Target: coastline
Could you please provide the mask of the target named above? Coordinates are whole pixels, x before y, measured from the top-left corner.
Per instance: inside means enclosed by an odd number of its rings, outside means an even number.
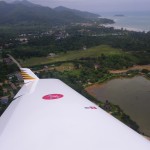
[[[123,26],[119,25],[121,26],[114,24],[116,23],[112,24],[109,24],[105,25],[107,24],[102,25],[108,28],[113,27],[115,29],[123,30],[121,29],[125,30],[139,32],[144,32],[142,31],[147,32],[148,32],[148,31],[136,28],[132,27],[127,27]]]
[[[131,31],[140,32],[144,32],[146,33],[150,31],[150,25],[149,27],[150,21],[149,22],[150,18],[150,11],[149,13],[141,12],[125,12],[123,13],[124,17],[119,17],[114,15],[114,13],[116,14],[116,12],[110,12],[112,13],[103,13],[103,17],[114,20],[115,23],[113,24],[103,25],[106,27],[114,27],[116,29],[121,29]],[[120,14],[119,12],[118,14]]]

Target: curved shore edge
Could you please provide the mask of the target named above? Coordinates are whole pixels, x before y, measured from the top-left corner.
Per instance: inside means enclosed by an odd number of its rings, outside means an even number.
[[[136,65],[127,69],[117,70],[109,70],[109,73],[116,75],[117,76],[113,76],[115,77],[113,78],[108,79],[101,83],[97,83],[87,86],[85,89],[86,92],[95,98],[96,98],[96,94],[95,96],[93,92],[92,93],[93,89],[98,88],[103,88],[103,86],[105,86],[110,80],[124,78],[132,78],[136,76],[142,76],[147,79],[149,80],[150,78],[150,65]],[[136,131],[138,132],[142,135],[146,137],[149,141],[150,140],[150,136],[148,135],[147,135],[141,131],[139,130],[140,131]],[[118,118],[119,120],[121,119],[119,118]],[[125,114],[124,111],[123,113]],[[125,121],[124,123],[126,124]],[[137,122],[136,124],[138,125]]]

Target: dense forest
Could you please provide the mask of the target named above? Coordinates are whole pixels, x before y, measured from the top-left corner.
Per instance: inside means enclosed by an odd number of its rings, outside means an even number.
[[[91,47],[106,44],[104,45],[109,45],[115,48],[119,48],[123,50],[125,52],[137,58],[137,64],[146,64],[150,63],[150,58],[149,60],[150,52],[150,32],[144,33],[146,32],[138,32],[122,30],[117,30],[113,28],[108,28],[101,26],[100,27],[96,25],[91,27],[84,27],[80,26],[76,25],[78,26],[66,26],[59,29],[53,28],[49,34],[44,34],[47,30],[47,33],[50,29],[45,28],[45,32],[44,30],[40,30],[29,32],[31,29],[28,31],[23,30],[23,32],[28,40],[28,43],[24,44],[20,44],[16,37],[22,33],[18,34],[19,31],[13,31],[12,35],[10,29],[10,33],[6,33],[4,29],[0,29],[4,31],[0,33],[1,35],[0,42],[3,47],[4,47],[3,54],[7,53],[11,53],[14,57],[22,59],[26,59],[32,57],[39,57],[46,56],[50,53],[54,53],[58,54],[64,52],[65,54],[68,50],[69,51],[83,50],[83,47],[89,48]]]

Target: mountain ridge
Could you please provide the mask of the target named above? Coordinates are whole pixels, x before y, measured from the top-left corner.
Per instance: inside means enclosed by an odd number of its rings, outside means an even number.
[[[59,6],[53,9],[56,10],[54,11],[61,12],[66,11],[74,13],[82,17],[89,18],[96,18],[100,17],[100,15],[85,11],[75,10],[77,9],[71,9],[63,6]]]
[[[15,2],[8,3],[4,1],[0,1],[0,25],[4,25],[9,24],[13,25],[18,24],[42,24],[55,25],[59,25],[81,22],[87,22],[93,19],[99,19],[97,18],[101,15],[91,13],[89,12],[72,9],[61,6],[54,8],[53,9],[49,7],[38,5],[26,0],[22,0],[24,1],[13,1]]]

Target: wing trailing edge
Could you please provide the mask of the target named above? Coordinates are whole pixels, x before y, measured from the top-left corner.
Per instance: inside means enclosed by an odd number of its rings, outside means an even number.
[[[19,64],[15,58],[12,57],[14,56],[12,56],[8,54],[7,54],[12,61],[17,65],[21,72],[22,78],[23,76],[24,83],[26,83],[40,79],[29,69],[27,68],[22,68],[20,64]]]
[[[22,77],[23,77],[24,83],[26,83],[40,79],[29,69],[27,68],[20,68]]]

